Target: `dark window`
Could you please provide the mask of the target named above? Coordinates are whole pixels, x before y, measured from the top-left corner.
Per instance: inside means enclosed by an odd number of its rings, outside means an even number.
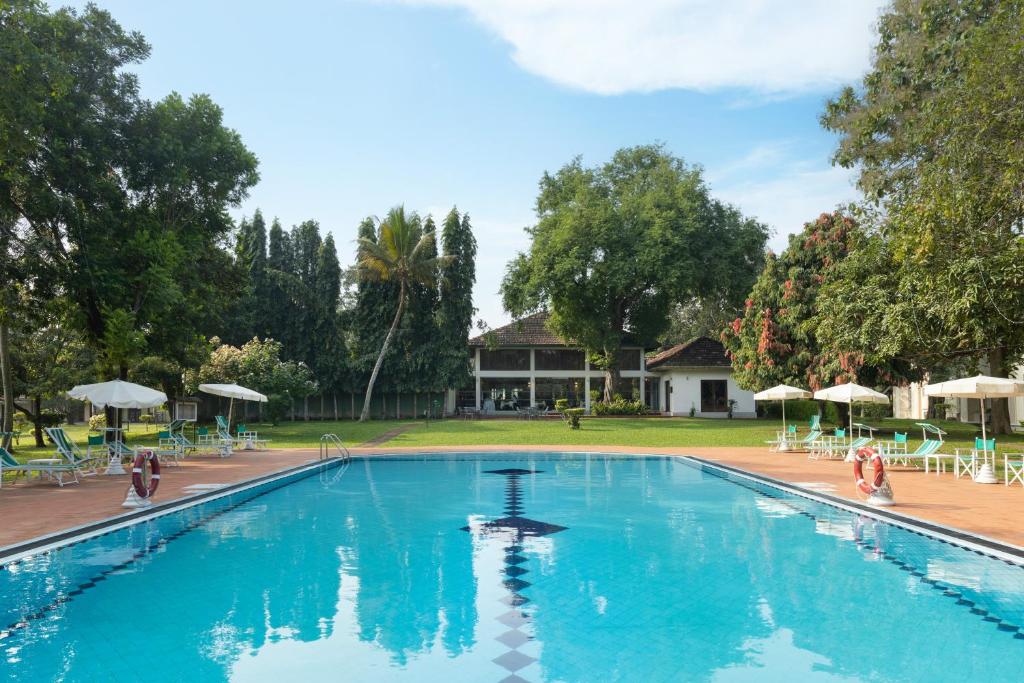
[[[659,399],[659,389],[660,385],[658,379],[648,377],[644,379],[645,393],[645,403],[651,410],[660,410]]]
[[[500,349],[498,350],[480,350],[480,360],[481,370],[504,371],[530,371],[529,351],[525,349]]]
[[[619,355],[620,365],[620,369],[633,371],[641,369],[641,353],[639,349],[621,349]]]
[[[728,408],[727,380],[701,380],[701,412],[726,412]]]
[[[579,407],[583,405],[585,398],[584,394],[585,380],[581,378],[537,378],[535,391],[536,403],[553,408],[557,399],[568,399],[570,407]]]
[[[525,378],[481,378],[481,393],[482,403],[481,408],[485,411],[513,411],[523,408],[529,407],[530,399],[530,393],[529,380]]]
[[[582,351],[576,350],[544,349],[539,349],[535,351],[535,370],[555,371],[560,370],[584,370],[584,356]]]

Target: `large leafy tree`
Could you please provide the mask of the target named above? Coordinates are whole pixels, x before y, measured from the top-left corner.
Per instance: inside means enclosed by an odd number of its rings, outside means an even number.
[[[257,178],[255,157],[243,146],[237,134],[223,126],[221,110],[202,94],[186,101],[174,94],[154,104],[139,97],[137,78],[125,68],[146,58],[149,48],[140,34],[126,32],[105,12],[90,4],[80,14],[70,8],[51,12],[41,3],[22,0],[0,6],[0,44],[6,49],[0,63],[0,140],[5,140],[0,178],[0,212],[16,217],[16,239],[32,242],[37,256],[35,277],[50,280],[77,308],[71,320],[82,329],[89,343],[102,350],[114,337],[107,331],[109,317],[118,311],[134,320],[150,352],[192,363],[203,333],[218,319],[239,284],[224,244],[232,225],[227,209],[238,204]],[[128,368],[120,365],[115,374],[126,376]]]
[[[886,213],[879,235],[884,253],[892,260],[891,276],[902,303],[909,304],[905,317],[878,332],[898,343],[888,352],[913,358],[925,368],[965,357],[987,361],[990,373],[1003,376],[1024,356],[1024,180],[1024,44],[1024,8],[1019,2],[916,0],[897,0],[881,18],[873,68],[859,89],[848,88],[827,106],[822,124],[841,135],[835,162],[859,170],[859,185]],[[993,401],[992,423],[996,434],[1009,431],[1007,401]]]
[[[824,344],[821,339],[822,325],[869,323],[886,310],[870,308],[879,301],[871,298],[867,311],[845,311],[850,317],[842,323],[832,320],[833,311],[820,311],[821,291],[843,266],[860,234],[856,221],[843,213],[822,214],[790,238],[788,248],[779,256],[771,255],[745,303],[744,313],[733,321],[722,334],[738,384],[744,388],[756,391],[781,383],[818,389],[840,382],[853,382],[884,387],[901,381],[911,370],[889,357],[868,356],[854,344]],[[862,334],[872,334],[867,328]]]
[[[435,236],[433,231],[424,233],[420,220],[415,214],[407,216],[403,207],[399,206],[392,209],[380,224],[377,239],[360,238],[358,245],[358,256],[361,279],[391,283],[398,288],[395,315],[384,339],[369,378],[360,420],[364,421],[369,418],[373,388],[380,370],[405,311],[410,293],[414,286],[435,284],[438,270],[448,259],[436,256]]]
[[[520,254],[509,266],[502,288],[505,307],[516,316],[546,308],[551,312],[550,324],[557,333],[587,349],[606,372],[605,399],[609,401],[619,386],[619,353],[627,334],[646,344],[652,342],[667,329],[671,305],[698,296],[718,296],[741,301],[763,264],[767,230],[763,225],[712,198],[698,168],[670,155],[660,144],[620,149],[607,164],[589,169],[577,158],[555,173],[542,176],[536,209],[539,222],[527,230],[533,240],[529,252]]]

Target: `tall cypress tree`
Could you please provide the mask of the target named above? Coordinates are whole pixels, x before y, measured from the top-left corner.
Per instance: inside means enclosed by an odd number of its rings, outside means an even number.
[[[294,256],[290,237],[276,218],[272,223],[269,233],[267,266],[267,292],[265,304],[266,330],[268,335],[282,343],[286,357],[291,357],[290,349],[294,336],[294,303],[293,298]]]
[[[337,392],[343,387],[346,370],[346,350],[339,323],[339,299],[341,284],[341,271],[333,236],[328,232],[318,251],[316,266],[316,287],[313,298],[314,318],[313,336],[315,340],[316,357],[313,367],[321,387],[330,392]]]
[[[290,239],[293,256],[294,287],[290,344],[284,349],[290,358],[302,361],[312,368],[317,367],[318,348],[323,340],[315,338],[314,333],[317,321],[317,303],[315,299],[319,291],[317,280],[318,260],[322,243],[319,231],[319,224],[313,220],[307,220],[292,229]]]
[[[475,265],[477,246],[468,214],[459,215],[457,208],[453,208],[446,217],[442,230],[442,242],[443,254],[451,257],[450,263],[442,268],[440,280],[440,298],[438,310],[439,341],[437,359],[440,385],[445,388],[461,388],[470,382],[468,339],[473,317],[476,311],[473,305],[472,293],[476,278]]]
[[[229,318],[233,322],[221,337],[229,343],[243,344],[254,336],[265,337],[268,333],[266,327],[266,317],[262,310],[267,292],[267,236],[265,222],[261,211],[257,208],[251,221],[243,219],[239,226],[235,250],[236,261],[245,279],[245,292],[236,304],[236,310]]]

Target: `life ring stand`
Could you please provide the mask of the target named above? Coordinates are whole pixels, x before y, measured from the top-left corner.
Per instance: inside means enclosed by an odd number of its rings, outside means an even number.
[[[161,476],[160,472],[161,468],[158,456],[152,449],[140,449],[134,459],[132,466],[132,481],[123,507],[147,507],[153,504],[151,500],[158,488]],[[148,461],[150,468],[150,476],[148,486],[143,477],[145,466]]]
[[[869,504],[881,506],[889,506],[894,504],[893,492],[885,472],[884,465],[881,455],[872,447],[862,447],[856,450],[854,461],[854,473],[856,486],[859,493],[864,495]],[[865,479],[863,471],[863,464],[871,460],[874,473],[873,481],[869,482]]]

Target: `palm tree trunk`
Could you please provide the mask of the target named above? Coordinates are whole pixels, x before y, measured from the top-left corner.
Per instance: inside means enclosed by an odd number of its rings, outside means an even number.
[[[375,383],[384,359],[399,323],[404,312],[405,304],[405,283],[401,282],[398,307],[395,317],[382,346],[381,350],[370,377],[364,401],[364,405],[359,420],[361,422],[366,421],[369,417],[371,405],[372,393]]]

